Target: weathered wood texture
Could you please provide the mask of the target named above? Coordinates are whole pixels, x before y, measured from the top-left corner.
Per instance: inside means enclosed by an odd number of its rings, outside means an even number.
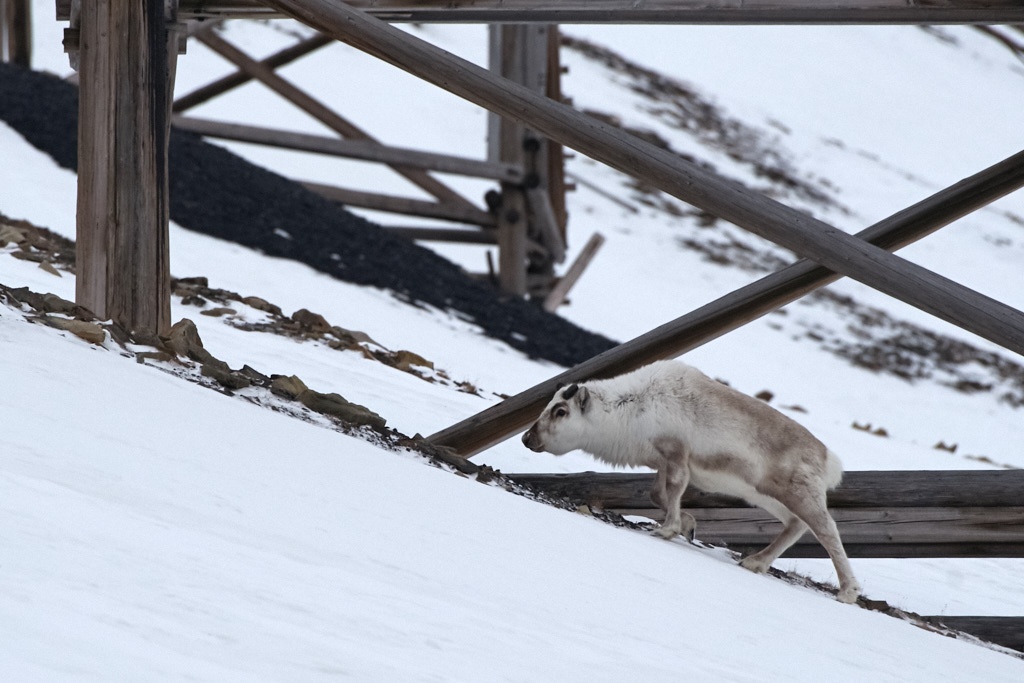
[[[354,0],[350,3],[386,21],[493,23],[587,23],[778,24],[999,24],[1024,22],[1024,9],[1017,0],[931,0],[924,2],[901,0],[650,0],[639,2],[629,0],[472,0]],[[256,0],[181,0],[182,13],[190,17],[263,17],[280,14]],[[71,0],[58,0],[58,4],[69,4]]]
[[[495,227],[495,221],[493,216],[471,206],[454,205],[341,188],[320,183],[304,182],[304,186],[326,198],[344,205],[406,215],[438,219],[487,227]]]
[[[241,70],[325,125],[348,139],[377,142],[372,136],[325,105],[277,74],[273,69],[253,59],[233,45],[210,31],[196,37],[206,46],[237,66]],[[421,169],[398,166],[391,166],[396,172],[442,202],[472,208],[473,204],[456,192]]]
[[[164,0],[125,3],[109,0],[83,0],[81,12],[77,240],[77,302],[94,311],[101,318],[111,318],[131,331],[143,333],[165,332],[170,326],[170,289],[168,251],[168,224],[169,219],[167,145],[169,134],[169,105],[173,71],[168,64],[177,54],[170,49]]]
[[[431,441],[454,448],[463,455],[471,456],[521,431],[535,419],[559,385],[618,375],[659,359],[676,357],[770,312],[818,288],[838,279],[838,275],[808,260],[800,260],[786,268],[744,287],[583,363],[482,412],[468,418],[430,437]],[[1019,188],[1024,186],[1024,155],[1023,151],[862,231],[858,236],[886,249],[898,249]]]
[[[984,641],[996,644],[1017,651],[1024,652],[1024,617],[994,616],[927,616],[922,618],[926,622],[972,635]]]
[[[553,312],[566,301],[569,292],[582,275],[606,239],[599,233],[594,233],[581,250],[579,254],[565,274],[556,283],[543,303],[543,308],[549,312]]]
[[[186,111],[228,91],[240,86],[252,80],[252,76],[242,70],[238,70],[176,99],[173,105],[173,112],[180,113]],[[316,34],[259,61],[260,65],[270,69],[275,69],[286,65],[334,41],[333,39],[322,34]]]
[[[841,486],[829,494],[828,502],[850,557],[1024,557],[1024,470],[1007,471],[908,471],[847,473]],[[562,475],[540,474],[514,474],[508,476],[543,493],[584,503],[596,508],[661,520],[664,513],[652,505],[648,494],[654,482],[654,474],[589,473]],[[697,537],[704,542],[725,545],[744,552],[762,547],[781,531],[781,524],[767,513],[732,497],[706,493],[692,488],[687,491],[681,505],[697,519]],[[820,545],[809,532],[787,553],[786,557],[826,557]]]
[[[29,68],[31,63],[32,43],[32,23],[31,0],[0,0],[0,61],[5,61]]]
[[[347,140],[241,124],[223,122],[193,117],[175,116],[172,122],[175,127],[197,133],[201,135],[344,158],[376,162],[451,174],[516,182],[522,179],[522,169],[510,164],[503,164],[410,149],[394,147],[367,140]]]
[[[807,257],[832,270],[851,277],[1019,353],[1024,353],[1024,314],[793,209],[761,196],[730,180],[719,177],[678,156],[506,80],[344,5],[324,0],[267,0],[267,3],[320,30],[505,117],[526,122],[541,133],[617,169],[637,177],[670,194]]]

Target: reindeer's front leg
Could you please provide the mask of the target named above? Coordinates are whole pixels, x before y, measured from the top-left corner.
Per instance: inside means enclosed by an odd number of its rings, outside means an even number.
[[[662,465],[659,467],[657,481],[651,493],[652,500],[665,510],[666,516],[662,526],[653,533],[669,540],[683,533],[691,542],[694,536],[695,520],[690,514],[681,512],[681,500],[690,479],[689,460],[689,451],[678,439],[659,439],[653,444],[662,458]]]

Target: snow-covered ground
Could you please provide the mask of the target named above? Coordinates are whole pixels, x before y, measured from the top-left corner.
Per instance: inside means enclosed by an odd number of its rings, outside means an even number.
[[[1024,662],[1006,654],[941,636],[736,567],[724,554],[608,526],[427,466],[425,461],[213,392],[125,356],[113,342],[101,348],[36,324],[11,307],[0,307],[0,597],[0,670],[8,680],[667,680],[1021,680]],[[1016,113],[1024,109],[1024,72],[1006,49],[967,28],[941,29],[943,37],[914,28],[586,27],[564,29],[690,84],[704,98],[763,137],[799,179],[825,190],[829,203],[792,194],[781,198],[849,231],[860,229],[1024,147]],[[194,319],[209,351],[232,366],[300,376],[313,389],[336,392],[377,412],[402,433],[430,434],[558,372],[554,365],[531,361],[442,312],[410,308],[382,292],[341,283],[308,269],[172,226],[172,272],[279,304],[287,313],[306,307],[391,349],[410,349],[481,392],[475,396],[321,345],[236,329],[176,301],[172,317]],[[1024,467],[1022,414],[990,392],[963,393],[930,378],[911,381],[853,366],[807,333],[851,337],[844,311],[815,301],[792,306],[688,354],[685,360],[751,394],[769,388],[774,402],[840,453],[848,469],[948,469],[992,466],[967,455]],[[772,257],[787,255],[727,226],[704,229],[628,187],[626,178],[577,156],[569,170],[638,208],[634,213],[581,185],[570,197],[570,249],[598,230],[609,240],[561,312],[581,325],[620,339],[633,337],[760,276],[759,271],[715,264],[680,243],[712,233]],[[485,115],[341,45],[288,66],[284,72],[388,143],[483,156]],[[1024,615],[1020,560],[853,560],[868,596],[923,614]],[[904,251],[907,256],[1021,309],[1019,271],[1024,259],[1024,198],[1018,193]],[[759,188],[750,164],[669,124],[665,108],[578,50],[565,49],[565,89],[578,107],[611,113]],[[0,122],[0,212],[74,237],[75,180]],[[307,158],[232,144],[239,153],[306,179],[413,191],[392,176],[360,164]],[[196,110],[195,114],[324,132],[254,85]],[[512,439],[477,458],[506,471],[579,471],[596,465],[580,454],[558,458],[530,453]],[[831,289],[891,315],[988,350],[993,346],[845,280]],[[0,283],[73,298],[74,281],[12,257],[0,247]],[[67,74],[50,2],[36,2],[36,65]],[[181,94],[231,69],[193,40],[178,67]],[[483,28],[426,26],[415,32],[477,62],[485,55]],[[273,24],[234,24],[225,35],[256,54],[270,53],[290,40]],[[835,580],[825,561],[780,561],[777,566]],[[483,249],[445,247],[444,254],[481,270]],[[376,87],[385,79],[418,107],[399,107]],[[451,183],[478,197],[480,183],[452,177]],[[886,429],[885,438],[852,427],[853,422]],[[956,454],[933,448],[940,441],[959,444]]]

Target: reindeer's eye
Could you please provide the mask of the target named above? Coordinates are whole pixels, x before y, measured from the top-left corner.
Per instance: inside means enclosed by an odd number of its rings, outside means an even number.
[[[567,416],[568,412],[567,408],[563,405],[559,405],[553,409],[552,413],[555,418],[562,418]]]

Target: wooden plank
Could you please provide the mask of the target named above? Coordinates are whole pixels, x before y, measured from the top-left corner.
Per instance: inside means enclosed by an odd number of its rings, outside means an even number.
[[[1024,470],[959,470],[941,471],[916,470],[912,471],[847,471],[840,486],[828,494],[829,508],[855,509],[859,508],[982,507],[1011,507],[1024,505]],[[524,473],[506,475],[515,481],[527,485],[545,494],[583,502],[595,507],[622,509],[651,509],[649,492],[656,476],[649,472],[583,472],[568,474]],[[728,496],[704,493],[691,487],[684,495],[682,507],[713,508],[751,507],[742,501]]]
[[[830,492],[828,502],[850,557],[1024,557],[1024,470],[973,470],[969,471],[910,471],[848,472],[838,490]],[[652,473],[585,473],[569,474],[512,474],[506,476],[543,494],[589,505],[593,508],[660,521],[665,513],[652,505],[648,494],[655,478]],[[697,521],[697,539],[712,544],[723,544],[744,553],[766,546],[781,530],[781,524],[764,511],[728,496],[704,493],[691,487],[685,494],[682,505]],[[826,557],[820,545],[809,532],[784,556],[788,557]]]
[[[265,145],[338,157],[376,162],[451,174],[515,182],[522,179],[522,170],[514,165],[497,163],[391,146],[368,140],[345,140],[263,127],[216,121],[193,117],[175,116],[172,122],[175,127],[211,137]]]
[[[260,63],[212,32],[206,32],[197,37],[202,43],[281,96],[342,136],[350,139],[377,142],[373,137],[314,98],[278,75],[270,68]],[[469,208],[474,205],[447,186],[420,169],[392,166],[395,171],[440,201]]]
[[[543,303],[543,308],[549,312],[554,312],[566,299],[568,293],[582,275],[606,239],[599,233],[593,233],[563,277],[559,279]]]
[[[235,72],[199,88],[175,100],[173,107],[173,112],[180,113],[186,111],[230,90],[240,86],[252,80],[252,76],[240,69]],[[270,69],[275,69],[286,65],[334,41],[329,37],[318,33],[259,61],[260,64]]]
[[[1024,8],[1015,0],[929,0],[923,3],[904,0],[708,0],[560,0],[556,3],[543,0],[351,0],[350,4],[384,20],[395,22],[528,23],[591,23],[724,24],[747,25],[780,24],[1008,24],[1024,22]],[[181,0],[183,17],[210,17],[263,18],[283,14],[254,0]],[[58,0],[58,6],[70,4],[70,0]]]
[[[384,195],[375,193],[340,188],[325,184],[303,181],[302,185],[326,198],[348,206],[400,214],[439,219],[488,227],[495,227],[495,220],[493,216],[473,207],[466,208],[460,205],[456,206],[428,201]]]
[[[451,228],[410,227],[391,226],[384,226],[389,233],[400,235],[405,238],[415,240],[460,243],[493,245],[498,244],[494,230],[472,230]]]
[[[987,642],[996,644],[1017,651],[1024,652],[1024,617],[1006,616],[941,616],[921,616],[922,621],[955,631],[969,634]]]
[[[909,304],[1024,356],[1024,314],[1010,307],[872,245],[808,215],[759,194],[730,179],[723,178],[678,155],[511,82],[350,7],[330,0],[265,0],[269,4],[314,27],[425,80],[507,118],[522,121],[544,135],[623,172],[636,177],[673,196]]]
[[[103,0],[83,0],[81,13],[80,60],[76,301],[103,318],[111,318],[132,332],[147,334],[163,333],[170,327],[170,292],[168,230],[169,215],[167,149],[174,52],[168,50],[169,38],[164,0],[126,3]]]

